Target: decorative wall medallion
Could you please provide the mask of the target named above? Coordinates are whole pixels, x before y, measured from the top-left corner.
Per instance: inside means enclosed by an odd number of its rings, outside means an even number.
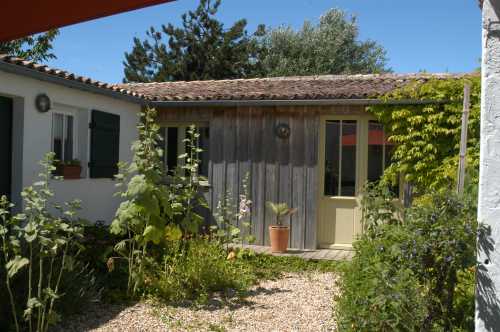
[[[49,97],[45,94],[40,94],[36,96],[35,103],[36,108],[39,112],[44,113],[48,112],[51,108],[51,101]]]
[[[275,130],[276,136],[277,136],[282,139],[288,139],[290,136],[290,130],[291,132],[289,125],[284,123],[281,123],[276,125]]]

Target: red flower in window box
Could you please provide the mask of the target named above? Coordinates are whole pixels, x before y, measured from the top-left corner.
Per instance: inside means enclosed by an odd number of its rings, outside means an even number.
[[[81,177],[81,171],[82,169],[80,161],[75,159],[70,161],[60,162],[56,164],[56,168],[55,175],[60,176],[61,176],[65,179],[80,179]]]

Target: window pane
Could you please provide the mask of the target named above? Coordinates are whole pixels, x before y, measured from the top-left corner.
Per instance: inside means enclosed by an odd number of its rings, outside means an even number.
[[[208,176],[209,153],[209,128],[207,127],[200,127],[199,130],[200,135],[199,140],[199,148],[203,150],[200,154],[199,158],[201,162],[200,163],[200,168],[199,173],[204,176]]]
[[[340,126],[340,121],[327,121],[325,131],[325,173],[324,194],[328,196],[338,196],[339,178],[339,165],[340,161],[339,150]]]
[[[63,126],[64,116],[61,114],[54,113],[53,116],[52,133],[53,139],[52,137],[53,143],[52,142],[53,147],[53,151],[55,154],[55,159],[58,160],[62,160],[63,156]]]
[[[341,166],[341,189],[340,196],[355,196],[356,186],[356,158],[357,136],[357,122],[353,120],[351,121],[342,121],[342,145]]]
[[[169,175],[176,171],[175,170],[177,166],[178,158],[178,128],[174,127],[168,127],[167,130],[167,135],[166,140],[167,138],[166,157],[166,165]]]
[[[379,180],[383,173],[384,169],[384,135],[383,128],[382,124],[378,123],[374,121],[369,121],[368,144],[368,181],[373,182]]]
[[[64,161],[70,161],[74,159],[73,142],[73,133],[74,131],[73,126],[74,121],[73,120],[73,116],[67,114],[66,119],[66,132],[64,150]]]

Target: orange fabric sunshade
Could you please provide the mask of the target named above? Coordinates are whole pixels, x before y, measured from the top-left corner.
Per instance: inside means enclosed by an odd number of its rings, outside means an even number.
[[[371,145],[396,145],[392,142],[389,142],[385,136],[385,134],[383,130],[370,130],[369,133],[368,144]],[[345,135],[343,136],[342,137],[342,145],[345,146],[352,146],[356,145],[356,135]]]
[[[169,2],[175,0],[26,0],[22,1],[16,0],[0,0],[0,42],[8,41],[52,29],[85,21],[120,13],[158,4]]]

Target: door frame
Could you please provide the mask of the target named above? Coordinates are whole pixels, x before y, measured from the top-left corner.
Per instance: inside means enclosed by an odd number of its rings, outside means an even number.
[[[8,158],[9,163],[8,167],[9,179],[8,177],[9,183],[9,189],[8,193],[0,193],[0,195],[7,194],[8,198],[12,201],[13,191],[13,172],[14,166],[13,168],[14,152],[13,145],[14,137],[13,132],[14,134],[14,100],[9,97],[0,96],[0,98],[9,100],[10,106],[10,125],[8,129],[9,131],[8,135],[10,136],[9,148],[8,152],[9,160]]]
[[[321,225],[320,225],[322,218],[323,204],[347,204],[351,203],[360,206],[361,199],[360,194],[364,184],[367,180],[368,146],[368,126],[369,120],[375,120],[375,117],[368,113],[354,115],[344,114],[321,115],[320,118],[318,158],[319,167],[318,168],[318,193],[317,208],[318,213],[317,220],[317,231],[319,235]],[[356,189],[354,197],[340,196],[324,196],[325,164],[326,122],[332,120],[357,120],[357,130],[356,134],[358,143],[356,149]],[[318,248],[343,249],[352,249],[352,243],[321,243],[318,236],[317,243]],[[353,222],[353,234],[362,234],[362,228],[361,221],[359,223]]]

